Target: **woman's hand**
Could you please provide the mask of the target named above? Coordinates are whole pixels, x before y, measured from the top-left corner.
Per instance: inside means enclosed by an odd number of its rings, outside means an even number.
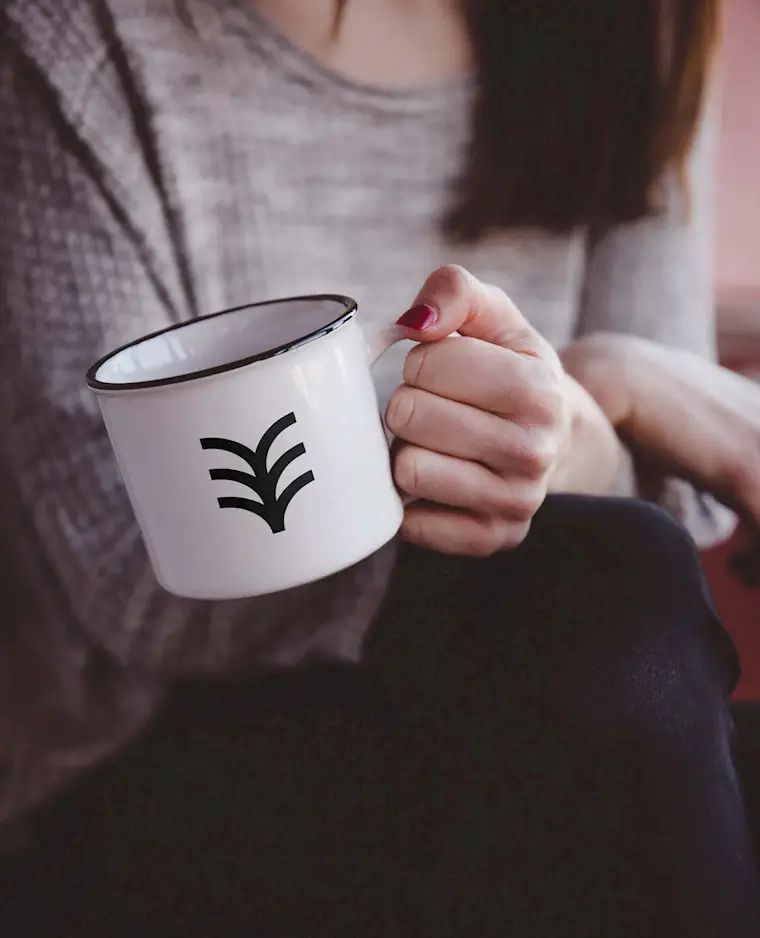
[[[685,351],[629,336],[600,334],[579,340],[561,353],[565,368],[591,393],[612,423],[645,456],[665,472],[688,479],[760,526],[760,385]]]
[[[551,346],[535,331],[501,290],[484,284],[459,267],[446,266],[430,275],[410,311],[398,321],[408,336],[420,342],[407,356],[402,383],[390,400],[386,416],[387,427],[397,438],[394,473],[400,490],[415,499],[407,507],[402,534],[410,541],[441,552],[483,556],[516,546],[526,537],[532,517],[545,499],[549,475],[562,448],[567,422],[561,363]]]
[[[526,536],[532,518],[544,500],[551,477],[566,450],[572,421],[568,403],[567,380],[555,351],[525,319],[502,291],[484,284],[459,267],[444,267],[430,275],[411,310],[398,322],[408,336],[420,342],[407,357],[403,384],[394,394],[387,409],[386,424],[399,441],[395,453],[395,478],[400,489],[413,498],[406,510],[403,533],[411,542],[446,553],[485,555],[517,546]]]

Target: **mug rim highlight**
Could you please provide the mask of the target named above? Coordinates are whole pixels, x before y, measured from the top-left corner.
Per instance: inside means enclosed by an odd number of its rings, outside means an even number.
[[[353,298],[338,294],[312,294],[314,295],[291,296],[249,303],[200,316],[193,319],[173,324],[124,344],[98,359],[86,372],[86,383],[92,391],[113,392],[162,388],[223,374],[284,354],[331,333],[354,317],[359,306]],[[103,366],[120,354],[151,340],[182,329],[189,328],[200,322],[218,318],[234,313],[262,307],[309,301],[319,302],[330,301],[343,307],[340,314],[317,328],[284,344],[210,368],[200,369],[177,375],[141,381],[127,382],[110,382],[101,380],[96,376]]]

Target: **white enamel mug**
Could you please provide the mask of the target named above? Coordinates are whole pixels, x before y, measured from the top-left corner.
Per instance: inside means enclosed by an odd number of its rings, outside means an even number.
[[[358,305],[348,297],[321,295],[280,300],[244,306],[183,323],[142,338],[107,355],[88,369],[87,384],[96,393],[114,452],[159,583],[178,596],[209,600],[243,598],[279,591],[324,578],[364,559],[392,539],[402,524],[403,506],[392,479],[389,451],[369,367],[402,334],[394,326],[366,339],[355,318]]]

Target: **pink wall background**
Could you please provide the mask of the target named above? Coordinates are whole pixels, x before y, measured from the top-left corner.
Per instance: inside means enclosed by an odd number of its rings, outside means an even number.
[[[717,245],[717,272],[719,297],[741,299],[749,295],[760,299],[760,0],[725,0],[725,45],[722,64],[723,82],[722,124],[718,163]]]

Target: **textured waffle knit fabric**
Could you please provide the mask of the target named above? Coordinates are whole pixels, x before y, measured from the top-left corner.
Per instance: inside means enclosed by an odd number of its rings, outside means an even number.
[[[144,333],[215,310],[271,297],[318,292],[342,293],[357,297],[365,326],[392,321],[408,306],[427,273],[443,262],[457,262],[505,289],[556,348],[591,330],[630,332],[712,357],[710,131],[702,132],[692,160],[690,212],[674,182],[665,183],[665,214],[592,237],[582,229],[561,238],[522,229],[493,235],[473,246],[453,247],[438,232],[468,142],[474,82],[469,76],[407,94],[358,85],[334,75],[283,38],[242,0],[7,0],[0,5],[0,455],[2,611],[0,615],[0,820],[17,817],[78,772],[123,744],[154,712],[165,689],[177,678],[235,673],[323,658],[354,660],[391,575],[395,546],[326,581],[259,600],[211,603],[180,600],[164,593],[155,582],[93,398],[82,379],[93,359]],[[701,541],[720,537],[720,509],[673,479],[663,499]],[[383,359],[376,378],[383,401],[399,381],[404,347]]]

